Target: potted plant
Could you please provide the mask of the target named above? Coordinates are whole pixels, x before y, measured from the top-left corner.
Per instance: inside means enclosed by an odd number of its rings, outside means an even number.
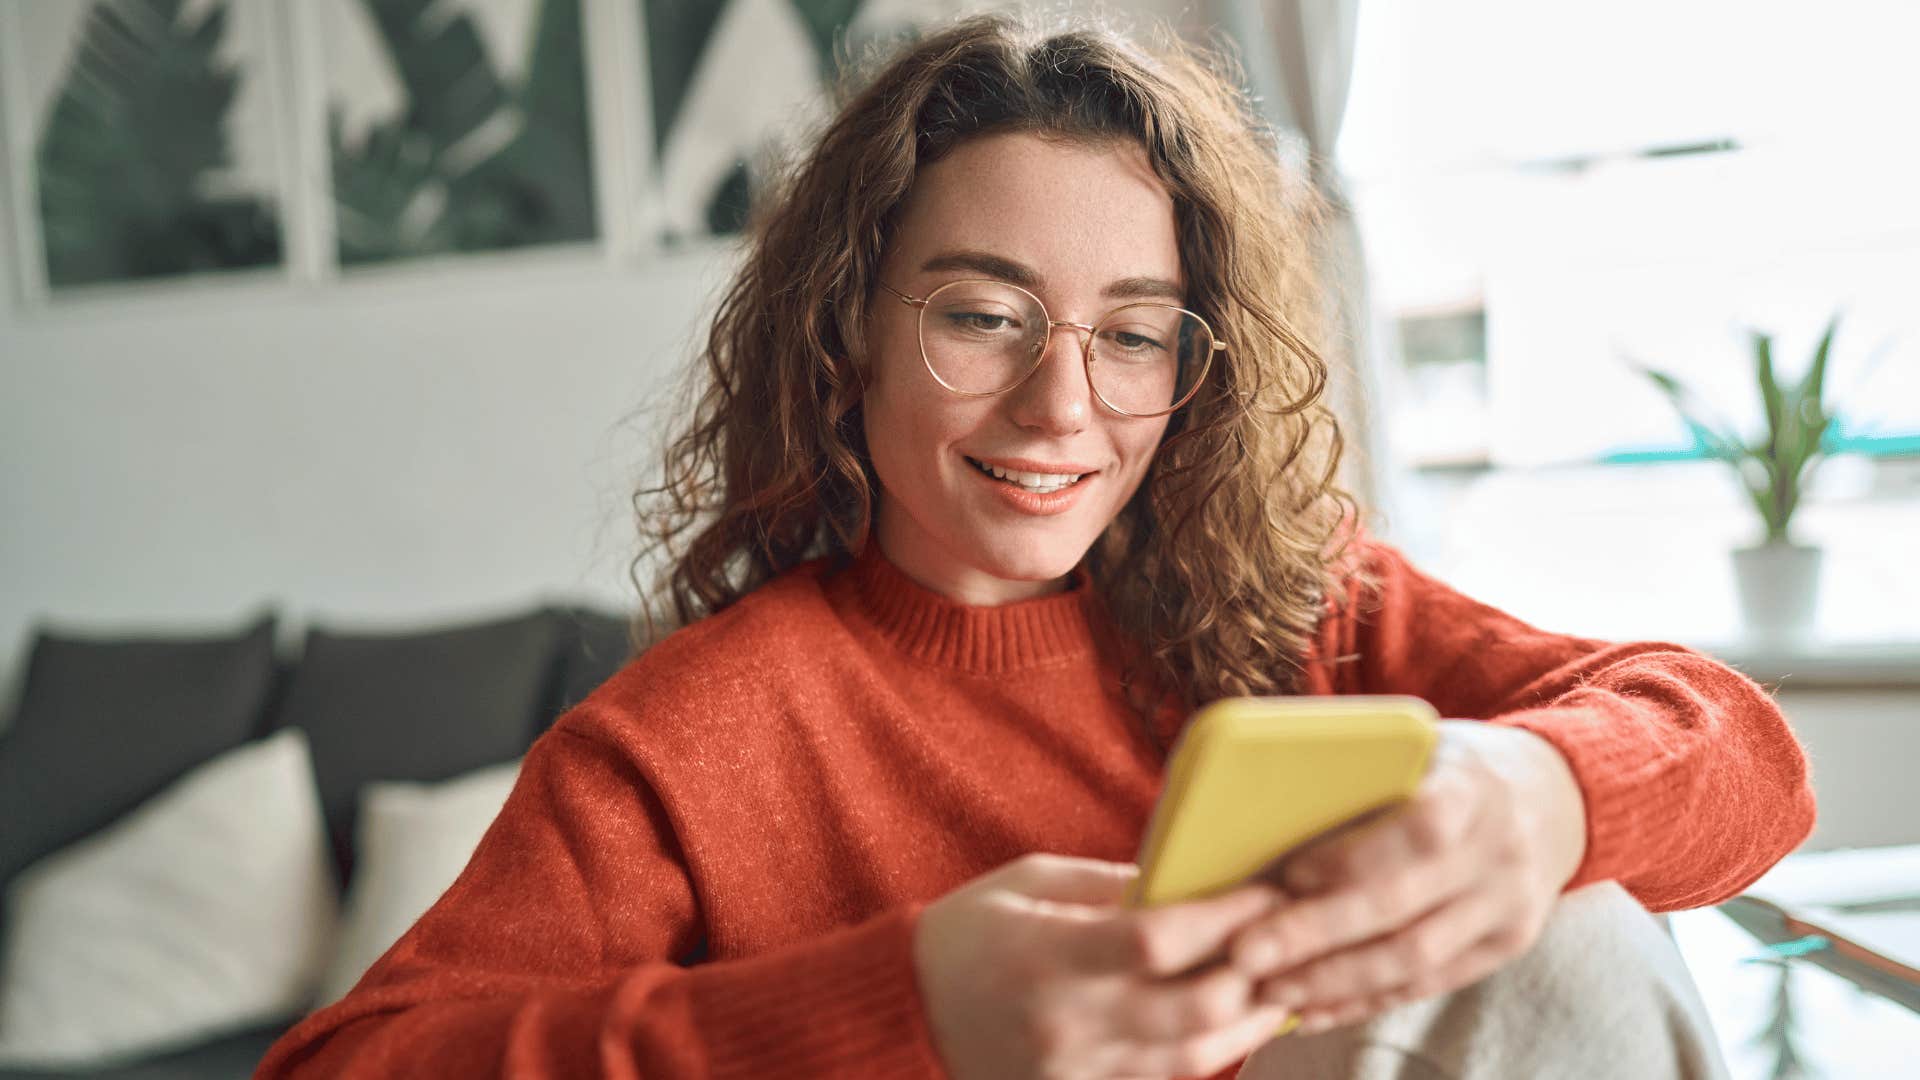
[[[1743,615],[1749,632],[1765,640],[1802,634],[1813,622],[1821,557],[1819,547],[1797,543],[1789,528],[1817,466],[1829,451],[1827,440],[1834,418],[1822,396],[1830,349],[1840,316],[1836,313],[1819,341],[1807,370],[1797,383],[1782,384],[1775,375],[1772,336],[1751,331],[1758,385],[1765,411],[1766,429],[1762,438],[1749,443],[1730,425],[1710,418],[1699,397],[1671,374],[1638,364],[1633,366],[1652,381],[1675,407],[1701,450],[1734,469],[1764,528],[1760,541],[1732,552]]]

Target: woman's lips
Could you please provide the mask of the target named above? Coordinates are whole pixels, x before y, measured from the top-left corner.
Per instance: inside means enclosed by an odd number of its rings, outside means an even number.
[[[986,485],[1010,508],[1025,514],[1037,516],[1051,516],[1066,512],[1076,504],[1085,490],[1090,487],[1098,473],[1093,471],[1082,474],[1078,480],[1061,488],[1043,491],[1029,490],[1016,483],[1001,479],[988,472],[969,458],[968,471]]]

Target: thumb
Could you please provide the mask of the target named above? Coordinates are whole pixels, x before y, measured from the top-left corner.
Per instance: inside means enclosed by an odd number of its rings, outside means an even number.
[[[1142,909],[1118,907],[1095,908],[1048,904],[1042,914],[1053,919],[1060,929],[1054,936],[1067,962],[1079,970],[1136,973],[1154,977],[1170,977],[1204,965],[1223,956],[1229,939],[1249,922],[1273,910],[1279,893],[1270,886],[1254,885],[1206,899]]]
[[[1140,873],[1133,863],[1117,863],[1088,858],[1047,853],[1037,853],[1022,857],[1008,866],[1006,879],[997,884],[1034,899],[1081,905],[1121,904]]]

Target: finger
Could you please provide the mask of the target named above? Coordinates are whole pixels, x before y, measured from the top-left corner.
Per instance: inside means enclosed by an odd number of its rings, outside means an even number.
[[[1429,777],[1412,799],[1318,840],[1286,861],[1280,880],[1294,894],[1312,894],[1458,847],[1471,828],[1484,800],[1459,771],[1444,768]]]
[[[1389,993],[1410,985],[1423,985],[1448,968],[1498,924],[1506,909],[1498,894],[1483,890],[1470,890],[1454,900],[1442,904],[1393,933],[1336,952],[1261,983],[1257,996],[1261,1002],[1302,1009]]]
[[[1116,1068],[1124,1072],[1188,1078],[1209,1076],[1250,1055],[1259,1047],[1274,1038],[1288,1014],[1278,1008],[1262,1007],[1251,1011],[1229,1025],[1206,1033],[1169,1042],[1125,1047]]]
[[[1380,834],[1368,838],[1364,868],[1338,871],[1345,875],[1334,888],[1278,907],[1272,917],[1238,935],[1230,948],[1234,964],[1255,977],[1289,969],[1344,948],[1397,930],[1469,889],[1480,872],[1477,846],[1457,842],[1429,850],[1418,834],[1429,827],[1416,818],[1401,825],[1397,816],[1368,827]]]
[[[1059,922],[1061,930],[1047,937],[1058,943],[1061,961],[1074,969],[1090,973],[1122,972],[1150,977],[1170,977],[1189,970],[1210,959],[1223,957],[1232,935],[1273,910],[1279,898],[1277,890],[1264,883],[1241,888],[1216,897],[1146,909],[1055,904],[1036,909]]]
[[[1133,984],[1122,997],[1114,1013],[1111,1034],[1120,1041],[1143,1044],[1178,1040],[1226,1027],[1244,1015],[1253,1004],[1254,981],[1229,966],[1222,965],[1172,979]]]
[[[1527,948],[1507,930],[1501,929],[1485,936],[1461,954],[1445,969],[1428,981],[1417,981],[1406,989],[1414,1000],[1456,991],[1472,985],[1489,976],[1525,952]]]
[[[1247,974],[1259,977],[1292,970],[1353,946],[1400,930],[1424,914],[1453,900],[1467,889],[1470,875],[1461,858],[1450,856],[1437,861],[1423,862],[1376,879],[1350,884],[1322,896],[1309,897],[1280,907],[1275,913],[1238,934],[1229,947],[1232,964]]]
[[[1138,865],[1042,852],[1026,855],[1008,864],[1002,872],[1001,886],[1030,897],[1066,903],[1097,905],[1122,903],[1139,873]]]
[[[1394,1007],[1394,999],[1384,997],[1380,999],[1346,1002],[1335,1005],[1315,1008],[1301,1014],[1299,1033],[1304,1036],[1317,1034],[1336,1027],[1342,1027],[1368,1020]]]
[[[1317,834],[1279,857],[1263,869],[1258,876],[1272,882],[1292,894],[1302,892],[1290,879],[1289,871],[1306,861],[1308,854],[1338,843],[1341,839],[1378,823],[1397,810],[1400,804],[1388,804],[1358,815]]]
[[[1299,1010],[1301,1034],[1311,1034],[1334,1027],[1355,1023],[1405,1005],[1465,988],[1492,974],[1517,954],[1512,946],[1500,940],[1499,935],[1488,935],[1459,955],[1442,969],[1402,987],[1361,999],[1330,1003],[1314,1003]]]

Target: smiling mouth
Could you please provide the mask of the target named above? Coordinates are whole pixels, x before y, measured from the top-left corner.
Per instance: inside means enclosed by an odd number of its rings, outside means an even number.
[[[1093,473],[1075,474],[1045,474],[1009,470],[989,465],[967,456],[968,463],[988,476],[1024,491],[1041,494],[1063,490],[1080,482]]]

